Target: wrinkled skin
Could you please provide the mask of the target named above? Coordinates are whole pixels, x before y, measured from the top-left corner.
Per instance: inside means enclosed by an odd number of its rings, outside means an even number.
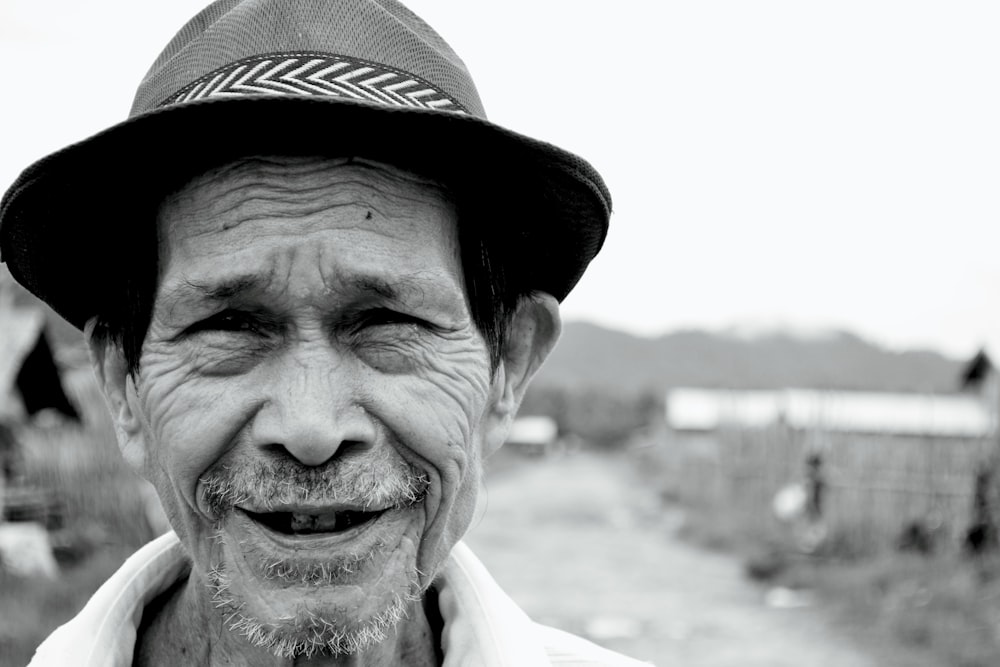
[[[521,303],[500,368],[491,373],[487,346],[471,320],[459,260],[455,211],[435,184],[388,166],[364,161],[267,158],[238,162],[194,181],[164,203],[159,213],[160,271],[152,319],[135,378],[127,373],[120,349],[89,334],[92,356],[126,460],[155,486],[169,518],[192,560],[191,576],[163,602],[140,643],[140,655],[153,662],[276,664],[276,657],[230,630],[212,603],[211,572],[225,571],[234,606],[269,627],[292,626],[316,615],[337,626],[353,628],[381,614],[395,600],[407,600],[406,616],[382,642],[349,656],[311,656],[331,664],[433,664],[438,657],[423,595],[473,518],[483,458],[501,445],[528,381],[559,335],[558,308],[553,297],[539,293]],[[234,509],[221,509],[205,502],[205,476],[225,479],[255,465],[265,468],[289,459],[311,468],[345,462],[378,478],[408,468],[428,482],[418,502],[391,509],[361,537],[331,542],[290,539],[291,546],[273,543],[241,510],[266,511],[261,498],[241,498]],[[303,566],[359,555],[351,574],[322,584],[265,577],[258,564],[262,558]],[[184,657],[169,654],[184,645]]]

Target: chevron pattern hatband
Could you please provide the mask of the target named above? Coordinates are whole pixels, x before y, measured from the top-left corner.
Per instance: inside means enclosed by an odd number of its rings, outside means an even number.
[[[431,109],[464,114],[468,111],[436,87],[419,77],[376,63],[337,55],[306,53],[261,55],[229,64],[197,79],[163,101],[159,106],[163,107],[202,99],[265,94],[272,95],[334,96],[348,98],[382,105]]]

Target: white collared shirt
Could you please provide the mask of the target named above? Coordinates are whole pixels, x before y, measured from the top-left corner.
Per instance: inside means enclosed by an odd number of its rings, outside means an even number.
[[[444,653],[443,667],[524,667],[576,666],[637,667],[645,664],[610,651],[568,633],[534,623],[500,588],[481,563],[463,543],[458,543],[435,584],[439,592],[439,605],[444,624],[441,640]],[[190,564],[176,535],[170,532],[139,549],[95,594],[76,617],[56,630],[39,647],[29,667],[127,667],[131,665],[139,626],[144,608],[188,573]]]

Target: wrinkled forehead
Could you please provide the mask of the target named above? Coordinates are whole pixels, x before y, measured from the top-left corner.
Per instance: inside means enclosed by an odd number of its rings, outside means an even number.
[[[219,220],[227,228],[266,213],[268,203],[279,205],[288,217],[309,215],[326,206],[370,205],[408,221],[426,214],[454,216],[454,205],[452,195],[443,184],[393,165],[359,158],[328,158],[318,157],[258,156],[237,160],[198,175],[163,200],[158,211],[158,234],[164,240],[182,234],[197,234],[220,229]]]
[[[183,271],[204,261],[220,262],[220,249],[232,250],[231,259],[253,257],[256,250],[294,244],[304,249],[336,247],[335,257],[357,271],[367,264],[390,271],[396,264],[400,270],[420,268],[456,275],[461,274],[456,210],[448,189],[435,181],[389,164],[354,158],[252,157],[233,162],[199,175],[162,202],[157,215],[160,282],[177,272],[179,262]]]

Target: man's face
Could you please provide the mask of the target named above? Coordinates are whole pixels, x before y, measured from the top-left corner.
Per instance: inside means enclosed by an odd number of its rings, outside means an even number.
[[[117,420],[125,456],[154,483],[172,523],[193,559],[193,576],[214,587],[215,602],[237,613],[233,622],[248,635],[261,630],[277,642],[313,637],[350,643],[352,635],[391,622],[403,603],[424,590],[471,519],[480,478],[482,450],[497,446],[505,425],[502,381],[491,376],[487,346],[469,318],[458,251],[455,212],[438,187],[404,172],[370,162],[263,159],[233,165],[195,181],[160,207],[160,272],[151,324],[142,349],[141,368]]]

